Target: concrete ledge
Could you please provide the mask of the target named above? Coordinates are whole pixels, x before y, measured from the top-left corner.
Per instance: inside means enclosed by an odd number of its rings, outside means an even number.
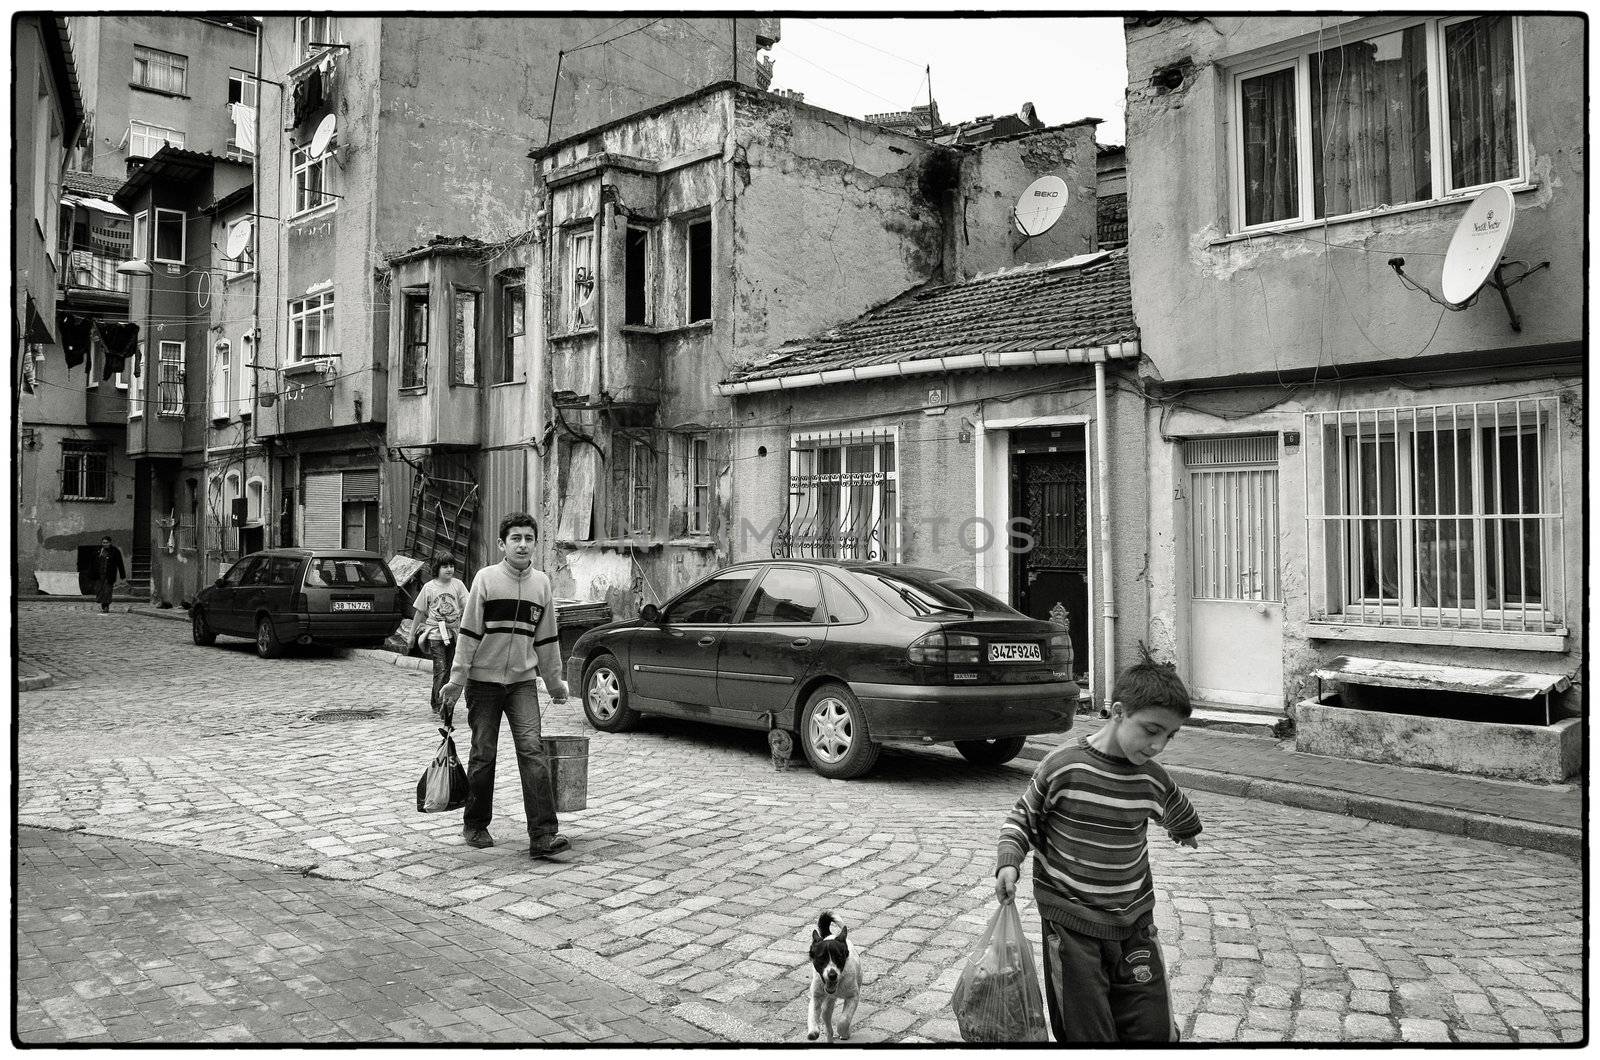
[[[1538,783],[1559,783],[1576,774],[1581,761],[1581,719],[1569,718],[1547,726],[1471,721],[1397,713],[1305,700],[1295,706],[1296,751],[1333,757],[1448,770],[1459,773]]]
[[[38,671],[25,676],[18,676],[16,680],[16,691],[21,692],[31,691],[49,687],[55,683],[55,675],[42,671]]]
[[[394,665],[402,668],[431,673],[433,664],[431,659],[401,655],[384,649],[369,649],[355,648],[346,650],[350,656],[380,663]]]
[[[128,613],[151,617],[185,622],[189,621],[190,614],[188,610],[180,608],[159,608],[147,606],[127,608]]]

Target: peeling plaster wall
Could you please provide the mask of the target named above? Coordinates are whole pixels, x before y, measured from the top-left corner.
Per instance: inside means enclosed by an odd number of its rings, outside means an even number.
[[[1096,249],[1098,174],[1093,124],[1083,124],[986,145],[963,156],[959,196],[948,234],[957,262],[958,278],[968,278],[1025,263],[1054,262]],[[1061,177],[1068,186],[1068,198],[1058,222],[1040,236],[1025,239],[1012,220],[1019,197],[1034,180],[1047,174]]]
[[[1349,17],[1256,17],[1167,18],[1155,27],[1130,27],[1127,32],[1130,267],[1142,348],[1165,380],[1410,358],[1428,352],[1523,348],[1577,340],[1582,329],[1584,201],[1584,125],[1573,117],[1585,112],[1582,18],[1524,17],[1529,142],[1536,188],[1516,193],[1518,214],[1506,255],[1553,266],[1512,291],[1524,330],[1516,335],[1493,291],[1465,312],[1445,312],[1402,284],[1386,261],[1404,256],[1408,275],[1437,292],[1443,252],[1464,209],[1462,201],[1225,242],[1232,226],[1228,169],[1229,69],[1284,40],[1334,45],[1370,23]],[[1194,65],[1179,88],[1163,92],[1150,85],[1152,72],[1185,59]]]

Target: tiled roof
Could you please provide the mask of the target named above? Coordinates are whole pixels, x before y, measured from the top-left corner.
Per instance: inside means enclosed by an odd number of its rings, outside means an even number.
[[[123,184],[122,179],[97,175],[84,171],[67,171],[63,183],[63,189],[69,193],[83,194],[110,199]]]
[[[1099,348],[1136,341],[1126,251],[1112,251],[1045,265],[1028,265],[954,284],[916,289],[827,332],[783,346],[770,356],[738,370],[725,382],[743,382],[844,369],[967,355]]]

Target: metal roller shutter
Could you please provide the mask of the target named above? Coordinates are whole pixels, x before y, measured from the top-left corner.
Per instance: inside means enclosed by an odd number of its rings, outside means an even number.
[[[347,502],[377,502],[379,498],[379,473],[375,470],[347,471],[343,473],[343,500]]]
[[[305,479],[305,515],[301,545],[308,548],[340,548],[342,544],[342,504],[345,477],[343,473],[307,475]]]

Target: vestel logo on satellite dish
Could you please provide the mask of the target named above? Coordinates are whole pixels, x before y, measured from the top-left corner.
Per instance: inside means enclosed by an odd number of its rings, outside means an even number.
[[[1502,226],[1503,222],[1496,220],[1493,211],[1487,213],[1484,223],[1473,223],[1473,231],[1478,234],[1482,234],[1498,232]]]

